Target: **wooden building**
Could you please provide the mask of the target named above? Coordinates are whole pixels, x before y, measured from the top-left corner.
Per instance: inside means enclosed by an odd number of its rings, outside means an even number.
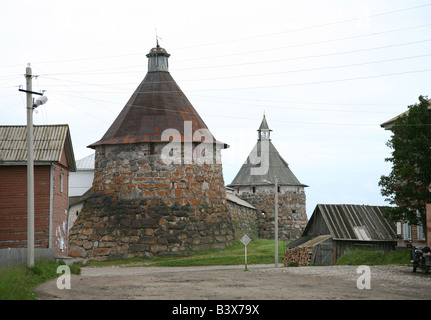
[[[34,157],[35,225],[35,248],[53,248],[57,256],[67,256],[67,241],[68,191],[69,172],[74,172],[76,168],[70,133],[68,125],[45,125],[41,126],[34,126]],[[13,248],[27,248],[27,126],[0,126],[0,249]]]
[[[387,220],[383,217],[383,207],[378,206],[360,205],[348,205],[318,204],[315,209],[301,237],[288,245],[289,250],[307,250],[310,254],[308,264],[317,264],[330,265],[334,264],[341,255],[348,249],[368,248],[370,249],[387,251],[394,250],[397,244],[396,227],[394,223]]]

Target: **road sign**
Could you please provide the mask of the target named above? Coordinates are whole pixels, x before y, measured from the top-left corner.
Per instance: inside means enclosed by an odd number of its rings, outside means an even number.
[[[247,270],[247,246],[251,240],[246,234],[241,238],[240,242],[241,241],[244,244],[245,248],[245,270]]]
[[[246,246],[248,245],[248,243],[252,240],[248,237],[249,236],[245,234],[241,239],[240,241]]]

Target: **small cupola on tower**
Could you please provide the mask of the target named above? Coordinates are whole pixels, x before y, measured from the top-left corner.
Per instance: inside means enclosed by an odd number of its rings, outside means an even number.
[[[265,115],[264,115],[260,126],[258,130],[258,140],[267,139],[271,140],[270,139],[270,132],[272,131],[269,127],[267,123]]]
[[[169,72],[168,65],[168,60],[169,56],[170,56],[165,49],[160,47],[157,40],[157,44],[156,47],[152,48],[148,54],[146,55],[148,58],[148,72],[156,72],[160,71]]]

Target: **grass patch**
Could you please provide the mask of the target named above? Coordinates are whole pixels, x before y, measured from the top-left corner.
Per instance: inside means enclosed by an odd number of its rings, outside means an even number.
[[[21,265],[5,268],[0,267],[0,300],[35,300],[34,290],[38,285],[55,278],[60,275],[56,273],[58,265],[66,264],[63,261],[57,262],[49,260],[38,260],[33,267],[30,268],[25,265]],[[80,267],[77,265],[71,265],[70,268],[72,274],[80,274]]]
[[[221,249],[214,249],[202,251],[194,251],[187,255],[162,257],[144,258],[133,258],[121,260],[103,261],[90,261],[87,266],[109,266],[113,265],[132,266],[169,266],[173,267],[194,266],[223,265],[237,265],[245,263],[244,256],[244,246],[239,240],[231,246]],[[247,247],[247,264],[270,264],[274,263],[274,240],[261,239],[251,240]],[[279,263],[283,263],[284,253],[284,243],[279,240],[278,259]]]
[[[400,264],[410,264],[410,252],[406,250],[398,250],[386,252],[378,250],[357,249],[355,250],[347,250],[337,261],[336,265],[377,265]]]

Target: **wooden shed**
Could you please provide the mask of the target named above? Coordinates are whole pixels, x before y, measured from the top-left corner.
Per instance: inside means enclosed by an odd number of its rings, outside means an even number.
[[[387,251],[394,250],[397,244],[396,235],[396,225],[383,217],[383,207],[379,206],[361,205],[352,205],[318,204],[315,209],[301,237],[292,242],[288,246],[289,250],[308,251],[308,264],[317,264],[330,265],[334,264],[341,255],[348,249],[366,248]]]
[[[34,126],[34,175],[35,207],[35,249],[45,248],[54,249],[57,256],[66,256],[67,250],[68,183],[69,171],[76,171],[76,167],[70,133],[68,125],[45,125],[41,126]],[[27,135],[26,126],[0,126],[0,249],[17,248],[27,248],[27,149],[26,145]]]

